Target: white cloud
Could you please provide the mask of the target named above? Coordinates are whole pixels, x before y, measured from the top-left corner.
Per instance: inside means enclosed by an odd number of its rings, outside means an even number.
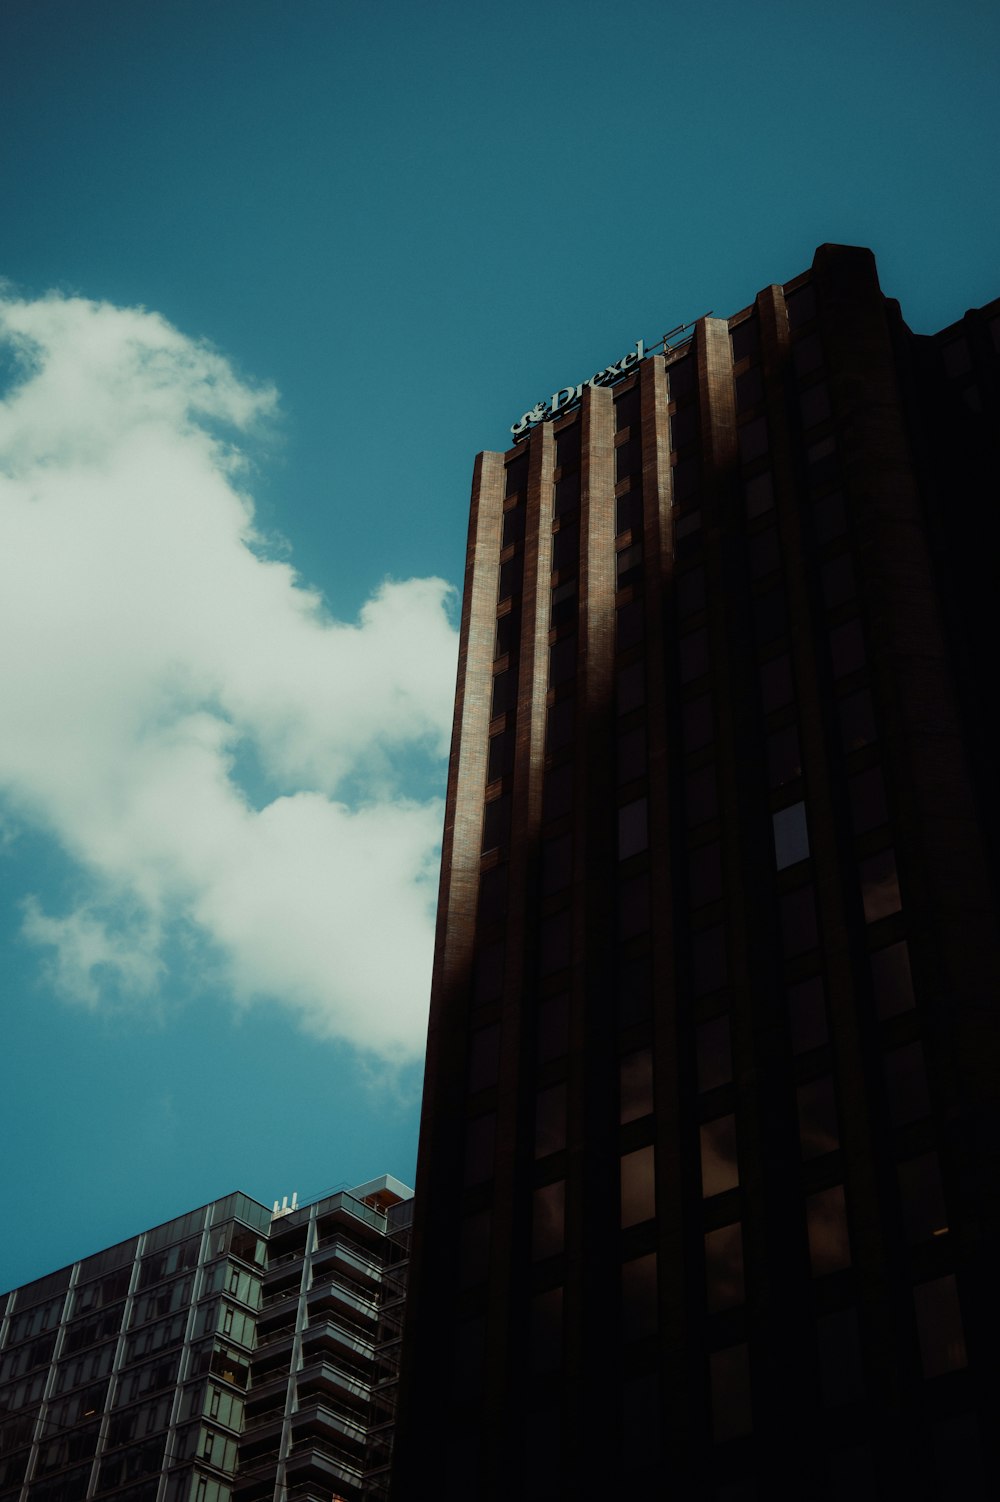
[[[352,623],[333,619],[288,563],[270,556],[254,525],[240,441],[271,418],[275,393],[242,383],[221,355],[181,335],[156,314],[54,296],[36,302],[0,298],[0,343],[15,351],[20,373],[0,404],[0,695],[6,728],[0,742],[1,813],[50,832],[78,865],[82,896],[72,912],[53,914],[27,893],[23,933],[46,951],[51,983],[92,1007],[114,996],[155,999],[176,935],[193,933],[237,1003],[266,999],[291,1007],[306,1027],[397,1059],[416,1055],[422,1045],[429,978],[441,805],[407,796],[407,763],[445,755],[457,638],[448,617],[451,589],[439,579],[384,583]],[[252,798],[238,771],[249,757],[269,794]]]

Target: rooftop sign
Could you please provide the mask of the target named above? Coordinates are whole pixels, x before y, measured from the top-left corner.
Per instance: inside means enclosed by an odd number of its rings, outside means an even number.
[[[639,339],[635,347],[613,364],[608,366],[580,384],[561,388],[553,394],[549,401],[540,401],[529,411],[524,413],[510,429],[516,442],[538,423],[551,419],[580,399],[585,387],[613,385],[642,360],[644,351],[643,339]]]

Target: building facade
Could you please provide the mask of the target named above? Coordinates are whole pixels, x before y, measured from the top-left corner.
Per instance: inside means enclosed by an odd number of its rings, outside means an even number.
[[[993,1406],[1000,1238],[997,809],[988,697],[995,629],[1000,302],[931,337],[915,337],[880,288],[870,252],[826,245],[806,273],[727,319],[703,318],[675,344],[626,362],[526,415],[518,443],[475,460],[419,1165],[396,1475],[400,1494],[486,1499],[650,1495],[735,1501],[759,1497],[984,1497],[998,1470]],[[444,1404],[451,1429],[446,1449],[433,1422]]]
[[[398,1277],[388,1270],[404,1256],[410,1191],[389,1176],[302,1207],[271,1211],[241,1194],[230,1195],[2,1296],[0,1304],[0,1494],[4,1502],[215,1502],[330,1501],[382,1496],[391,1434],[391,1372],[398,1367]],[[389,1384],[389,1401],[381,1401],[377,1426],[370,1425],[372,1388]],[[386,1326],[380,1326],[382,1289],[392,1285]],[[370,1427],[380,1437],[371,1454],[372,1484],[366,1482]]]

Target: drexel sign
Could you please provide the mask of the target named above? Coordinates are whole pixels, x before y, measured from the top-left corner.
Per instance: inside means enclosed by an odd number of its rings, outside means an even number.
[[[529,411],[524,413],[510,429],[515,440],[519,439],[538,423],[551,419],[580,399],[585,387],[612,385],[643,359],[644,344],[641,338],[634,348],[615,363],[594,374],[591,378],[577,385],[560,388],[548,402],[540,401]]]

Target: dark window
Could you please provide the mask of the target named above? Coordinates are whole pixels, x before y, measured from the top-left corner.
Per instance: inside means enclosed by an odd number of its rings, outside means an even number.
[[[794,691],[790,660],[787,655],[783,654],[761,664],[759,668],[762,700],[765,712],[771,712],[783,707],[792,701]]]
[[[693,982],[695,995],[702,995],[718,989],[725,984],[727,972],[726,946],[724,928],[719,925],[708,929],[697,932],[692,936]]]
[[[619,961],[616,973],[615,988],[616,1002],[620,1025],[625,1027],[648,1018],[651,1011],[651,974],[650,957],[646,954]]]
[[[488,1272],[491,1226],[491,1215],[488,1209],[468,1216],[462,1221],[459,1252],[459,1285],[462,1289],[473,1287],[485,1281]]]
[[[536,1158],[541,1158],[563,1149],[566,1144],[566,1110],[567,1098],[565,1082],[560,1082],[538,1092],[536,1097],[534,1154]]]
[[[686,822],[690,828],[717,816],[717,795],[714,765],[710,764],[686,775],[684,779],[684,795]]]
[[[770,471],[765,471],[745,481],[745,501],[747,518],[751,520],[769,511],[774,505],[773,477]]]
[[[786,297],[786,307],[789,326],[792,330],[798,328],[811,321],[816,315],[816,301],[815,288],[809,281]]]
[[[562,475],[556,483],[554,489],[554,515],[560,517],[576,509],[579,503],[580,489],[580,475],[578,470],[571,473]]]
[[[836,609],[855,597],[857,590],[855,571],[849,554],[842,553],[828,560],[822,566],[821,577],[824,602],[828,610]]]
[[[546,998],[539,1003],[537,1021],[537,1041],[539,1062],[545,1062],[562,1057],[567,1053],[569,1038],[569,995],[564,993],[559,995]]]
[[[672,484],[673,504],[677,505],[689,503],[698,495],[701,475],[700,461],[696,456],[676,462],[672,470]]]
[[[492,1176],[493,1170],[496,1128],[496,1117],[494,1112],[473,1119],[466,1124],[466,1147],[464,1180],[467,1185],[483,1182]]]
[[[800,408],[804,427],[809,428],[827,420],[831,414],[831,408],[829,392],[825,382],[820,382],[802,391],[800,395]]]
[[[717,1444],[751,1432],[751,1395],[748,1347],[745,1343],[711,1353],[710,1368],[713,1439]]]
[[[792,724],[774,732],[768,736],[766,745],[769,782],[770,788],[777,788],[798,778],[802,773],[801,754],[797,726]]]
[[[877,1015],[883,1019],[894,1016],[915,1006],[908,946],[905,940],[871,953],[869,962],[871,969],[874,1001]]]
[[[768,431],[766,418],[760,417],[742,426],[738,431],[738,437],[741,460],[745,465],[766,454],[768,446]]]
[[[575,700],[571,697],[564,697],[552,705],[548,710],[546,726],[546,749],[551,752],[569,744],[573,740],[575,709]]]
[[[707,672],[709,662],[708,633],[706,628],[701,628],[680,638],[678,645],[678,653],[680,677],[682,684],[691,681]]]
[[[686,539],[691,539],[701,532],[702,518],[700,509],[689,509],[678,517],[674,524],[675,542],[679,544]]]
[[[692,908],[696,909],[708,903],[718,900],[722,894],[722,870],[720,845],[717,841],[691,849],[688,856],[689,868],[689,882]]]
[[[709,1091],[731,1082],[733,1075],[729,1015],[722,1015],[698,1026],[696,1033],[697,1075],[699,1093]]]
[[[865,688],[839,701],[839,712],[842,742],[846,751],[854,750],[875,742],[877,738],[872,697],[869,689]]]
[[[626,478],[641,469],[642,460],[641,453],[641,445],[636,435],[615,447],[615,474],[616,482]]]
[[[542,842],[542,872],[541,887],[543,895],[549,895],[568,886],[572,876],[572,839],[570,833]]]
[[[646,736],[645,727],[641,725],[619,735],[617,742],[617,772],[619,784],[627,783],[643,775],[646,769]]]
[[[482,847],[483,852],[498,848],[506,843],[509,834],[510,814],[510,794],[504,794],[485,805],[484,812]]]
[[[750,573],[753,578],[762,578],[778,569],[780,565],[780,558],[777,529],[772,526],[753,534],[748,541]]]
[[[735,379],[736,407],[738,412],[742,414],[759,405],[763,400],[763,381],[759,366],[751,366]]]
[[[615,398],[614,403],[615,431],[638,424],[640,419],[640,388],[638,382],[632,387]]]
[[[617,711],[620,715],[627,713],[643,704],[645,700],[645,668],[644,661],[640,660],[620,669],[617,675]]]
[[[707,1233],[704,1238],[707,1307],[710,1313],[741,1305],[744,1301],[744,1276],[741,1226],[738,1222]]]
[[[526,490],[528,474],[528,455],[524,453],[513,460],[505,467],[505,499]]]
[[[890,848],[859,863],[865,921],[871,923],[898,911],[901,906],[898,878],[894,853]]]
[[[540,1260],[557,1254],[563,1250],[565,1241],[565,1181],[560,1181],[535,1188],[533,1195],[532,1214],[532,1260]]]
[[[732,351],[734,364],[745,358],[756,354],[759,348],[759,325],[755,316],[751,316],[731,328]]]
[[[928,1087],[922,1046],[918,1040],[890,1051],[885,1058],[887,1097],[890,1120],[894,1126],[900,1126],[927,1116],[930,1110]]]
[[[643,548],[641,543],[636,543],[616,553],[617,589],[625,588],[641,579],[642,571]]]
[[[574,677],[576,670],[577,635],[573,633],[557,640],[550,649],[549,676],[549,687],[557,686],[568,681]]]
[[[558,585],[551,592],[551,622],[553,626],[574,618],[577,610],[578,580],[572,579]]]
[[[820,1276],[851,1266],[851,1257],[844,1190],[841,1184],[806,1197],[806,1216],[811,1269],[814,1276]]]
[[[653,1109],[653,1067],[651,1049],[642,1049],[625,1055],[620,1061],[620,1120],[622,1124],[638,1119],[651,1113]]]
[[[500,920],[506,910],[507,892],[507,864],[500,864],[483,873],[480,878],[479,900],[477,918],[480,923],[489,924]]]
[[[651,1253],[622,1264],[622,1333],[626,1340],[639,1339],[654,1332],[657,1326],[657,1265],[655,1253]]]
[[[502,601],[510,597],[520,590],[523,571],[523,555],[520,554],[501,564],[499,572],[499,582],[498,599]]]
[[[690,754],[710,743],[713,737],[713,717],[711,696],[707,694],[693,700],[685,702],[681,707],[681,725],[682,743],[685,754]]]
[[[823,363],[823,349],[818,333],[812,333],[798,340],[793,346],[793,363],[797,375],[801,377],[821,367]]]
[[[783,944],[786,955],[799,954],[816,947],[819,939],[813,888],[809,885],[782,894],[779,903]]]
[[[691,404],[675,412],[670,419],[671,445],[672,450],[678,450],[694,440],[697,436],[698,430],[698,409],[696,404]]]
[[[730,1114],[702,1124],[700,1128],[700,1148],[702,1189],[703,1197],[708,1198],[738,1187],[739,1177],[735,1116]]]
[[[624,942],[648,930],[650,925],[649,898],[649,880],[647,871],[620,882],[618,896],[618,939]]]
[[[618,811],[618,860],[625,860],[648,848],[648,800],[644,797],[620,807]]]
[[[493,944],[484,946],[477,952],[474,964],[473,981],[473,998],[475,1006],[484,1006],[500,997],[502,989],[504,966],[504,944],[502,940]]]
[[[904,1234],[908,1243],[915,1244],[947,1234],[949,1226],[938,1154],[931,1152],[899,1163],[898,1173]]]
[[[787,610],[784,592],[778,587],[754,599],[753,604],[754,634],[759,645],[765,645],[784,633],[787,628]]]
[[[561,817],[570,811],[572,804],[573,780],[573,762],[565,762],[545,772],[543,795],[543,817],[548,820]]]
[[[500,1038],[500,1024],[495,1024],[473,1031],[470,1041],[469,1078],[469,1089],[472,1093],[496,1084],[498,1075]]]
[[[928,1378],[965,1367],[967,1360],[962,1321],[955,1277],[950,1275],[914,1286],[914,1299],[923,1373]]]
[[[621,1224],[624,1229],[652,1218],[655,1214],[655,1158],[653,1146],[646,1146],[636,1151],[624,1154],[620,1160]]]
[[[843,677],[862,668],[866,664],[864,638],[860,620],[855,618],[834,629],[830,633],[831,658],[834,676]]]
[[[701,564],[677,576],[675,585],[678,616],[682,618],[700,611],[706,607],[706,594],[705,571]]]
[[[829,1407],[861,1400],[865,1392],[861,1348],[856,1309],[844,1309],[821,1317],[817,1322],[817,1334],[820,1370],[824,1404]]]
[[[643,613],[644,603],[641,597],[620,608],[616,613],[616,650],[622,652],[637,644],[643,638]]]
[[[513,610],[497,618],[494,657],[498,658],[508,654],[517,644],[519,621],[519,613]]]
[[[941,351],[946,378],[953,379],[968,374],[972,371],[972,360],[968,344],[964,338],[960,338],[943,345]]]
[[[568,966],[570,962],[572,929],[571,914],[570,910],[563,910],[543,917],[539,927],[539,966],[541,975],[549,974]]]
[[[578,564],[579,550],[579,533],[576,525],[562,525],[553,537],[552,552],[552,568],[561,574],[565,572],[575,572]]]
[[[635,532],[640,531],[642,526],[642,490],[634,487],[616,499],[616,536],[630,531]]]
[[[514,739],[511,729],[507,730],[491,738],[489,744],[487,766],[487,781],[492,782],[506,774],[511,768],[513,760]]]
[[[887,822],[888,816],[885,788],[881,770],[877,767],[872,767],[849,778],[849,792],[853,827],[856,834],[864,833]]]
[[[524,505],[520,505],[505,511],[503,517],[502,546],[505,548],[520,540],[524,537],[526,509]]]
[[[493,675],[492,692],[491,719],[511,709],[516,705],[517,685],[517,675],[515,671],[507,670]]]
[[[822,977],[813,976],[789,988],[787,994],[788,1015],[793,1053],[798,1054],[809,1051],[824,1044],[828,1037],[827,1017]]]
[[[839,1146],[838,1121],[833,1082],[831,1075],[798,1086],[796,1094],[798,1113],[801,1155],[805,1160],[834,1151]]]
[[[817,539],[822,545],[829,542],[845,533],[847,525],[844,495],[838,490],[826,494],[815,501],[813,511]]]

